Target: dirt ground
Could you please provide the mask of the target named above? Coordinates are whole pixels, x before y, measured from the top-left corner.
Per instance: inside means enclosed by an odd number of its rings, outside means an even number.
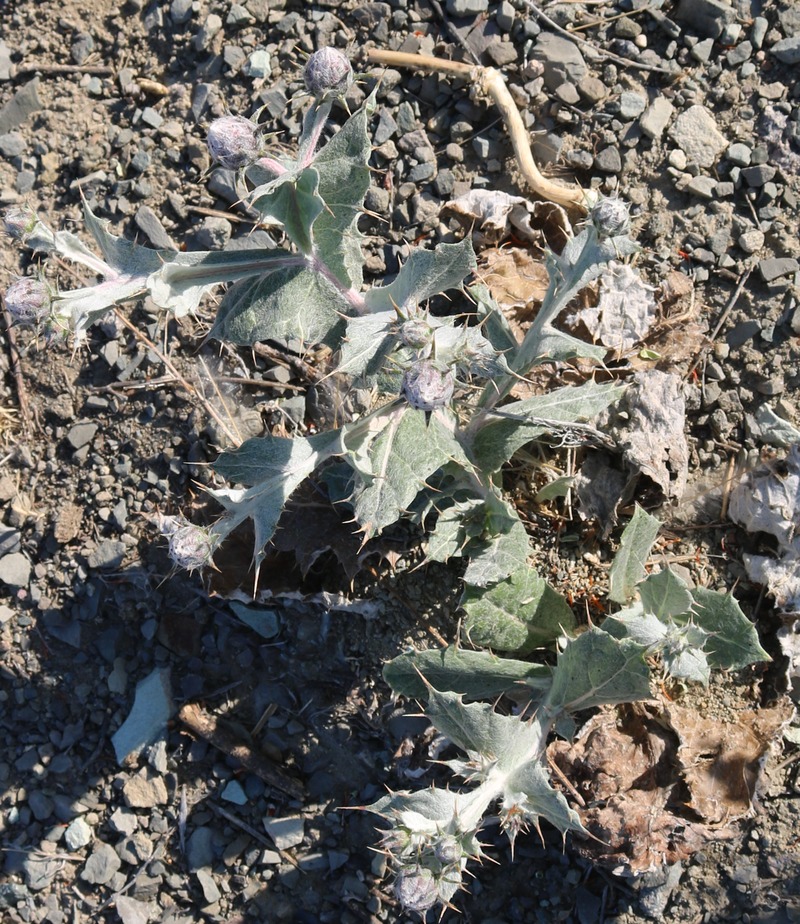
[[[260,586],[281,598],[264,604],[276,634],[259,634],[239,619],[234,603],[246,599],[249,546],[230,544],[213,580],[174,571],[155,524],[157,513],[180,513],[200,523],[216,515],[203,490],[215,477],[208,466],[226,440],[208,412],[213,406],[242,439],[307,416],[306,387],[291,343],[257,356],[204,340],[215,311],[210,300],[195,318],[165,323],[150,304],[131,306],[92,329],[85,344],[44,344],[29,331],[0,331],[0,844],[0,919],[10,922],[346,922],[404,921],[376,846],[375,817],[345,808],[371,803],[385,790],[420,787],[446,779],[427,762],[440,744],[411,704],[393,701],[381,665],[409,646],[435,647],[458,636],[459,571],[432,564],[411,572],[419,554],[407,533],[391,534],[351,585],[329,562],[306,577],[285,551],[268,558]],[[306,54],[329,42],[350,51],[362,71],[368,46],[465,59],[445,20],[485,63],[502,68],[550,175],[619,195],[632,204],[641,273],[656,288],[673,272],[691,281],[691,313],[649,346],[685,381],[690,478],[682,501],[660,511],[673,562],[706,587],[733,589],[774,662],[713,680],[708,689],[667,689],[675,703],[726,721],[785,701],[787,666],[776,632],[793,624],[746,575],[741,555],[771,547],[725,518],[719,497],[734,465],[751,467],[766,450],[754,417],[765,404],[799,427],[800,92],[796,71],[773,50],[800,34],[800,14],[791,2],[708,3],[732,11],[723,36],[676,4],[627,2],[538,4],[561,28],[574,24],[596,50],[678,65],[672,76],[615,63],[582,46],[585,70],[550,79],[533,48],[548,28],[525,4],[408,0],[303,4],[288,0],[112,2],[108,0],[0,0],[0,207],[31,204],[45,221],[89,240],[81,223],[81,196],[119,234],[161,247],[212,249],[258,236],[225,176],[210,169],[204,134],[210,120],[229,111],[248,115],[261,105],[277,144],[291,141],[302,105],[292,103]],[[495,825],[483,832],[489,858],[445,922],[741,922],[780,924],[800,920],[798,743],[777,737],[765,763],[752,809],[675,867],[635,880],[589,860],[586,847],[549,829],[518,839],[514,860]],[[375,122],[374,181],[363,226],[372,274],[394,273],[412,241],[429,246],[460,232],[441,207],[471,187],[526,194],[496,110],[461,83],[399,71],[386,75]],[[111,739],[131,711],[138,683],[160,671],[177,706],[195,703],[300,787],[288,792],[172,719],[164,739],[135,765],[119,765]],[[585,616],[598,601],[586,555],[608,559],[618,531],[605,544],[577,514],[555,538],[548,509],[528,511],[536,564]],[[693,106],[706,110],[705,147],[692,159],[675,124]],[[31,268],[31,258],[6,240],[0,249],[0,288]],[[659,98],[673,109],[661,130],[640,120]],[[64,289],[79,284],[68,265],[47,270]],[[427,154],[403,148],[403,135],[420,130]]]

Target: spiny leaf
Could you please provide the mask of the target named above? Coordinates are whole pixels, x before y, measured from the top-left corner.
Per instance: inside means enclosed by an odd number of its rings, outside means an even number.
[[[633,516],[623,532],[620,547],[611,566],[609,577],[610,582],[609,599],[619,603],[626,603],[634,594],[637,586],[645,576],[645,565],[660,527],[660,521],[647,513],[637,505]]]
[[[688,613],[692,605],[692,596],[686,584],[670,568],[666,568],[661,571],[650,575],[637,586],[645,611],[654,615],[660,619],[667,617]]]
[[[623,386],[587,382],[580,386],[567,386],[542,395],[504,405],[495,412],[484,417],[472,440],[472,453],[478,465],[485,471],[492,472],[497,470],[525,444],[554,429],[561,423],[567,424],[590,420],[619,398],[625,390]]]
[[[240,282],[231,287],[222,301],[210,336],[238,344],[248,345],[261,340],[289,338],[297,338],[309,343],[336,343],[344,330],[344,317],[350,312],[350,306],[340,293],[320,274],[303,267],[291,267],[278,270],[261,278]]]
[[[549,774],[539,761],[529,761],[518,768],[509,776],[505,783],[505,803],[513,802],[517,808],[528,816],[527,820],[535,824],[542,817],[564,834],[568,831],[585,832],[577,812],[570,808],[563,794],[554,789],[550,781]]]
[[[272,219],[281,223],[292,242],[305,254],[310,254],[312,250],[312,225],[325,209],[325,204],[319,193],[319,174],[315,168],[307,167],[296,174],[285,174],[268,184],[255,190],[252,195],[252,204],[260,213],[263,219]]]
[[[352,501],[356,519],[368,538],[397,520],[412,503],[429,478],[448,461],[454,458],[461,459],[466,465],[466,460],[452,430],[444,421],[444,410],[428,415],[405,404],[400,404],[393,407],[386,415],[381,429],[360,452],[357,470],[367,477],[362,485],[355,490]],[[353,448],[345,434],[345,442],[349,450]]]
[[[473,645],[524,655],[548,644],[577,625],[574,614],[562,597],[537,575],[534,569],[527,566],[487,589],[466,586],[461,603],[467,615],[464,630],[465,635]]]
[[[569,643],[559,656],[547,702],[548,708],[574,711],[601,705],[628,702],[649,698],[650,693],[650,672],[644,659],[645,647],[627,639],[618,640],[600,629],[592,627]]]
[[[461,556],[468,542],[479,536],[483,530],[483,501],[478,499],[470,499],[453,503],[440,512],[435,526],[428,536],[425,545],[426,559],[445,562],[451,558]]]
[[[439,244],[433,251],[421,250],[413,251],[393,282],[386,286],[371,289],[364,298],[370,311],[388,311],[395,307],[408,311],[435,295],[461,286],[466,276],[476,268],[476,262],[470,239],[465,239],[458,244]]]
[[[489,653],[450,646],[444,649],[410,652],[398,656],[384,666],[383,677],[395,693],[426,700],[431,686],[440,691],[457,693],[474,700],[495,698],[501,694],[545,689],[549,687],[552,671],[548,666],[498,657]]]
[[[488,522],[481,539],[470,543],[466,552],[470,560],[464,575],[465,584],[483,587],[502,581],[510,575],[525,568],[530,550],[527,532],[514,508],[497,498],[489,498],[487,504],[492,504],[495,509],[490,513]]]
[[[754,663],[772,660],[760,644],[756,630],[742,611],[738,603],[731,594],[721,593],[698,587],[691,591],[694,602],[692,609],[692,621],[711,636],[704,647],[711,668],[729,670],[739,669]]]
[[[398,342],[393,332],[394,323],[397,317],[395,311],[385,311],[347,319],[346,333],[341,348],[338,371],[357,377],[364,376],[371,377],[377,375],[386,356]]]

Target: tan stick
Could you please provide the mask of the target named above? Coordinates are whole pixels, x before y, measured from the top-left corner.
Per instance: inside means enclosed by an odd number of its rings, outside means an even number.
[[[530,147],[529,136],[516,105],[500,72],[495,69],[469,65],[428,56],[380,50],[371,50],[368,58],[372,63],[395,67],[408,67],[450,74],[471,80],[485,96],[489,96],[500,111],[513,146],[520,172],[533,193],[541,198],[558,204],[568,209],[577,210],[585,213],[591,205],[591,194],[575,186],[570,187],[554,182],[543,176],[535,162]]]
[[[301,784],[270,762],[267,757],[240,740],[230,731],[221,726],[215,716],[206,712],[197,704],[187,703],[181,708],[178,717],[193,733],[206,740],[219,750],[235,758],[248,770],[256,774],[269,785],[278,789],[295,799],[302,799],[304,794]]]

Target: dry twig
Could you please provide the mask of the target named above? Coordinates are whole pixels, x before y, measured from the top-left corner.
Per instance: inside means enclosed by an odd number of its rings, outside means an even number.
[[[179,719],[193,732],[209,742],[215,747],[239,761],[246,769],[254,773],[267,783],[295,799],[303,799],[303,789],[300,783],[272,764],[267,757],[240,740],[231,732],[220,725],[216,717],[204,711],[198,704],[186,703],[179,712]]]
[[[368,58],[372,63],[395,67],[407,67],[449,74],[471,80],[485,96],[489,96],[500,111],[515,152],[520,171],[534,194],[548,201],[554,202],[568,209],[586,212],[590,203],[590,194],[576,186],[569,187],[544,177],[535,162],[531,151],[528,132],[501,73],[495,69],[468,65],[429,56],[379,50],[371,50]]]
[[[3,320],[8,344],[10,365],[16,389],[21,421],[23,426],[23,431],[29,436],[36,428],[36,421],[30,410],[21,364],[20,355],[17,345],[13,321],[5,303],[5,299],[1,297]]]

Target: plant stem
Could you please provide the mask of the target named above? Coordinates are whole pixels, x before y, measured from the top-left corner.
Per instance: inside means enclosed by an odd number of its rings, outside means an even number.
[[[298,169],[303,169],[311,165],[323,130],[332,109],[332,103],[329,99],[314,103],[305,117],[298,154]]]

